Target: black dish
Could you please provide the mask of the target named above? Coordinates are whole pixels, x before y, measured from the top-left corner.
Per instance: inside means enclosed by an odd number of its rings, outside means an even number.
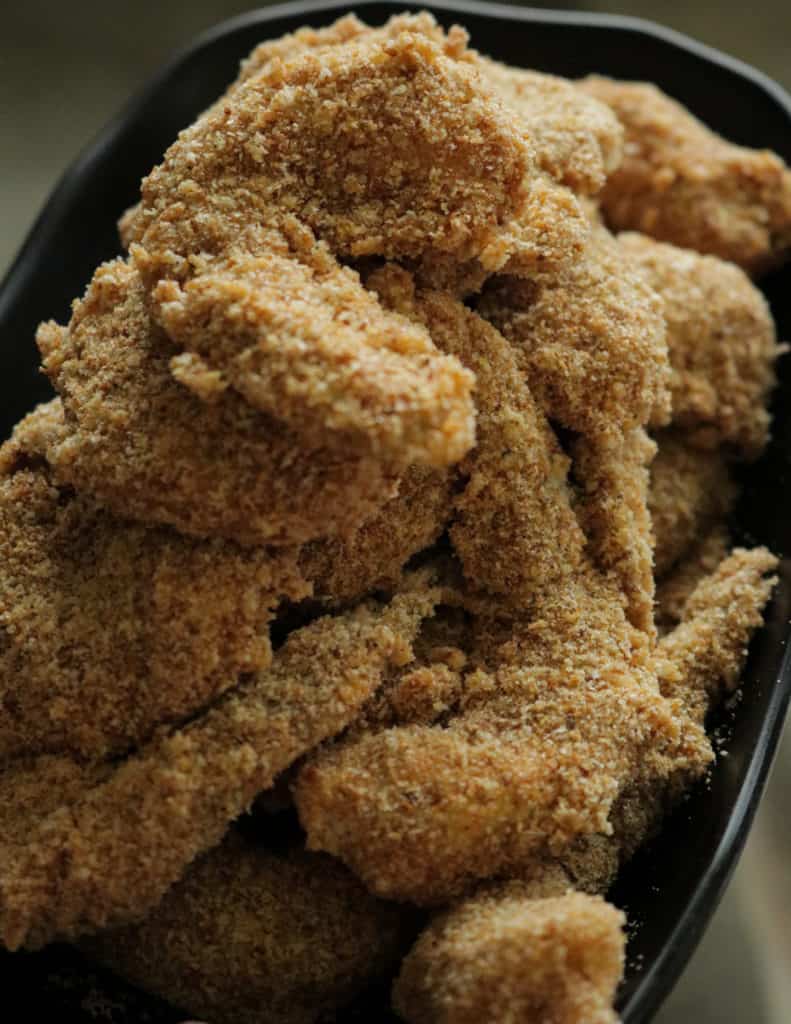
[[[746,543],[765,543],[783,558],[781,578],[764,627],[754,640],[744,677],[743,696],[734,715],[725,712],[711,725],[727,731],[727,757],[719,759],[708,787],[700,787],[667,823],[661,836],[626,868],[611,895],[628,912],[633,926],[627,975],[618,1002],[625,1024],[649,1022],[685,966],[721,896],[743,846],[765,784],[791,692],[791,655],[786,652],[791,610],[791,525],[783,499],[790,479],[791,421],[784,399],[791,396],[791,371],[784,359],[776,402],[775,439],[764,459],[745,474],[745,492],[733,526]],[[326,25],[351,7],[342,3],[298,2],[254,12],[222,24],[180,54],[108,126],[65,175],[41,213],[0,290],[0,438],[36,403],[48,396],[33,338],[36,325],[45,318],[67,319],[70,300],[82,292],[98,262],[119,252],[115,223],[120,212],[135,201],[141,176],[155,164],[176,133],[206,107],[235,75],[239,60],[260,40],[281,35],[305,24]],[[725,136],[744,145],[773,148],[791,163],[791,97],[768,78],[741,63],[668,30],[637,19],[533,10],[461,0],[425,4],[445,25],[460,20],[470,29],[475,47],[499,59],[576,78],[595,70],[616,77],[652,80]],[[171,1024],[187,1016],[90,968],[72,951],[54,946],[41,954],[0,955],[5,1006],[24,1007],[24,1019],[101,1020]],[[791,266],[762,282],[783,338],[791,338],[791,271]],[[353,5],[372,24],[408,7],[398,2],[364,2]],[[381,999],[369,998],[344,1016],[344,1021],[386,1020]]]

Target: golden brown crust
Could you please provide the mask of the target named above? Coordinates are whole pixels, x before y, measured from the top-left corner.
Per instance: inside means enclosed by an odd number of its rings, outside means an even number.
[[[278,855],[256,847],[232,832],[221,845],[195,863],[144,922],[82,941],[83,950],[128,981],[214,1024],[260,1024],[263,1006],[268,1024],[309,1024],[340,1008],[379,976],[394,970],[410,936],[411,911],[375,900],[344,867],[326,856],[306,854],[296,847]]]
[[[193,541],[168,530],[127,523],[99,509],[93,501],[56,488],[42,459],[49,432],[62,424],[59,402],[52,402],[23,421],[0,454],[0,465],[13,467],[0,474],[0,704],[0,763],[21,754],[61,753],[96,759],[120,753],[148,739],[158,725],[183,720],[235,685],[240,675],[266,668],[271,661],[269,625],[282,598],[300,599],[310,592],[297,570],[297,551],[245,551],[226,541]],[[40,462],[13,470],[21,455]]]
[[[40,946],[56,937],[72,937],[139,918],[153,908],[196,856],[218,843],[228,826],[277,775],[307,751],[347,726],[381,683],[386,671],[411,659],[410,645],[424,616],[431,614],[437,598],[419,581],[385,607],[363,606],[343,616],[323,618],[291,634],[268,670],[241,683],[188,726],[158,736],[122,763],[81,768],[60,757],[17,762],[0,775],[0,941],[9,949]]]
[[[567,481],[569,462],[524,382],[513,349],[495,329],[453,297],[439,292],[416,290],[407,272],[390,266],[369,277],[369,286],[382,294],[384,302],[425,323],[439,348],[454,355],[476,375],[477,446],[460,468],[469,479],[454,504],[454,521],[449,532],[469,585],[506,597],[517,606],[529,604],[532,592],[564,574],[573,573],[580,564],[584,539],[572,512]]]
[[[320,540],[304,545],[299,556],[300,571],[311,584],[315,598],[331,604],[351,602],[375,590],[393,590],[402,579],[405,566],[413,556],[432,545],[441,535],[452,513],[452,500],[456,485],[455,476],[445,471],[411,466],[398,482],[398,493],[372,518],[368,520],[350,537]]]
[[[617,245],[645,274],[650,285],[661,298],[667,323],[667,341],[671,367],[672,419],[691,443],[710,448],[726,445],[746,458],[756,458],[768,442],[770,415],[767,407],[770,391],[775,386],[774,362],[783,349],[777,345],[775,326],[766,300],[741,269],[711,256],[704,256],[633,233],[620,234]]]
[[[294,434],[229,391],[207,404],[176,382],[168,364],[177,351],[151,322],[140,277],[130,264],[116,260],[98,269],[84,299],[77,303],[68,329],[43,324],[38,336],[46,371],[62,396],[66,415],[65,435],[52,443],[47,452],[59,479],[96,498],[119,515],[171,525],[188,534],[225,536],[245,544],[287,544],[350,531],[378,510],[395,489],[395,474],[375,460],[350,454],[302,448]]]
[[[607,106],[582,92],[574,83],[556,76],[510,66],[485,58],[479,58],[478,66],[484,78],[502,98],[504,103],[515,110],[523,120],[531,135],[540,166],[555,180],[582,194],[591,195],[599,192],[608,176],[621,163],[623,144],[623,130],[618,120]]]
[[[682,622],[659,643],[658,656],[664,664],[661,673],[662,690],[669,696],[680,698],[691,717],[702,723],[708,708],[736,688],[746,658],[749,639],[763,620],[763,610],[778,579],[770,574],[778,567],[778,559],[762,546],[751,550],[737,548],[708,576],[701,581],[684,604]]]
[[[376,34],[316,53],[307,52],[284,64],[273,61],[237,88],[212,118],[203,118],[184,133],[143,185],[142,202],[134,238],[156,253],[218,252],[234,235],[237,245],[255,243],[255,232],[239,235],[240,228],[251,226],[249,203],[259,204],[258,222],[277,227],[291,211],[339,256],[354,258],[367,255],[419,259],[434,251],[501,266],[510,255],[524,259],[517,226],[535,174],[533,152],[514,115],[505,111],[468,61],[455,59],[431,38],[407,28],[386,40]],[[227,166],[230,146],[245,157],[235,169]],[[185,269],[172,259],[163,262],[177,275]],[[188,169],[189,188],[179,188]]]
[[[684,607],[688,598],[702,579],[712,573],[725,558],[730,548],[730,534],[725,523],[715,523],[711,528],[658,583],[656,589],[656,613],[657,625],[661,633],[666,633],[682,620]]]
[[[611,175],[601,195],[602,208],[610,225],[617,230],[636,230],[670,243],[735,262],[753,275],[785,261],[791,249],[791,172],[776,154],[735,146],[715,134],[681,105],[650,84],[617,81],[592,75],[580,83],[582,90],[613,108],[625,131],[625,158]]]
[[[504,1024],[515,1020],[559,1024],[618,1024],[612,1002],[624,968],[625,916],[600,898],[573,892],[543,899],[531,897],[529,887],[512,882],[486,892],[435,918],[406,959],[394,989],[394,1007],[409,1024]]]
[[[627,617],[634,626],[653,636],[654,577],[653,572],[653,534],[648,502],[650,467],[657,449],[643,429],[639,428],[612,442],[598,442],[582,437],[573,446],[574,474],[579,481],[579,497],[577,513],[588,541],[588,551],[594,563],[604,573],[613,575],[623,593]]]
[[[670,429],[657,434],[658,452],[651,466],[651,480],[648,500],[655,541],[655,571],[658,578],[664,576],[716,522],[722,520],[730,511],[737,492],[721,452],[703,451],[688,444],[685,435]]]
[[[504,1023],[514,1017],[582,1024],[617,1021],[610,1004],[623,970],[623,915],[597,897],[567,891],[573,885],[593,894],[606,890],[620,862],[629,858],[693,779],[701,777],[713,755],[701,726],[706,711],[734,686],[743,667],[747,642],[758,624],[776,579],[766,577],[778,564],[765,548],[736,551],[700,584],[684,608],[682,624],[660,643],[657,659],[663,690],[674,701],[680,732],[667,760],[651,758],[651,766],[626,789],[611,811],[609,832],[583,837],[556,858],[537,862],[524,880],[485,885],[475,895],[433,918],[404,962],[393,992],[395,1007],[409,1024],[488,1020]]]
[[[467,32],[456,24],[445,34],[432,15],[424,11],[414,15],[394,15],[381,29],[373,29],[351,14],[322,29],[303,28],[279,39],[262,43],[242,63],[240,74],[233,88],[270,66],[275,60],[288,61],[309,51],[317,52],[364,37],[368,40],[394,38],[406,31],[422,34],[441,47],[446,55],[468,61],[509,107],[524,121],[536,150],[539,165],[555,180],[585,194],[598,192],[607,176],[621,161],[623,131],[618,120],[606,105],[586,95],[571,82],[558,77],[498,63],[467,48]]]
[[[406,726],[382,731],[336,744],[309,761],[298,777],[294,795],[310,847],[339,855],[377,894],[427,904],[439,904],[464,893],[478,879],[524,872],[547,849],[560,851],[580,836],[604,830],[617,794],[647,765],[652,749],[673,746],[677,726],[657,688],[645,636],[627,625],[617,592],[590,572],[550,586],[512,639],[508,656],[495,674],[478,671],[466,675],[462,707],[439,727]]]
[[[532,178],[541,204],[559,186],[538,180],[526,136],[485,87],[469,62],[453,60],[426,35],[405,31],[385,41],[376,35],[269,65],[232,90],[225,101],[184,133],[145,182],[136,222],[125,227],[139,244],[130,248],[151,292],[155,316],[175,341],[197,355],[258,407],[288,423],[313,444],[320,435],[330,444],[366,444],[375,453],[438,465],[453,463],[471,443],[469,380],[454,361],[438,356],[425,334],[377,311],[352,272],[337,265],[330,253],[348,258],[377,255],[418,260],[425,268],[433,252],[497,269],[509,262],[522,269],[548,257],[555,219],[530,217]],[[566,217],[556,219],[562,230],[574,217],[572,196]],[[282,305],[283,290],[300,302]],[[327,323],[314,323],[318,311]]]
[[[340,267],[323,247],[307,242],[295,253],[275,240],[269,250],[255,255],[239,254],[213,261],[199,276],[181,285],[163,280],[151,293],[158,319],[172,341],[188,350],[173,367],[180,382],[204,398],[206,376],[213,376],[212,392],[234,387],[249,403],[295,431],[303,445],[314,448],[326,445],[383,459],[395,464],[422,463],[438,467],[450,465],[463,456],[474,441],[474,423],[470,393],[473,379],[457,362],[438,353],[426,331],[381,308],[351,269]],[[149,277],[151,260],[138,246],[131,247],[138,269]]]
[[[120,225],[131,255],[100,268],[67,328],[45,324],[38,335],[47,370],[63,398],[29,418],[0,453],[0,694],[13,732],[0,725],[0,942],[12,949],[124,926],[94,946],[130,978],[213,1020],[258,1021],[262,1008],[283,1024],[307,1024],[330,1012],[392,963],[413,912],[379,904],[369,892],[442,909],[408,958],[394,998],[412,1024],[527,1018],[566,1024],[612,1024],[612,996],[623,967],[622,917],[596,897],[715,756],[703,722],[708,707],[733,689],[772,585],[775,560],[763,548],[726,557],[722,523],[734,496],[727,460],[759,453],[768,435],[767,399],[778,349],[768,309],[738,268],[637,236],[612,237],[595,203],[607,175],[602,209],[688,230],[701,246],[721,244],[757,271],[791,248],[791,176],[776,157],[731,148],[656,93],[615,84],[612,107],[564,80],[492,63],[422,12],[371,29],[353,17],[260,46],[227,91],[173,145]],[[295,848],[262,855],[233,838],[193,866],[263,790],[261,829],[293,799],[312,846],[332,852],[357,872]],[[656,529],[662,641],[653,623],[652,529]],[[635,99],[623,172],[620,99]],[[649,485],[650,429],[661,451]]]
[[[513,277],[494,278],[478,305],[479,313],[494,324],[514,346],[523,372],[547,415],[569,429],[594,437],[613,436],[649,422],[666,422],[669,412],[667,348],[661,302],[604,227],[593,225],[583,257],[566,270],[521,281]]]
[[[342,17],[328,26],[317,29],[307,26],[272,40],[266,40],[256,46],[241,62],[238,76],[223,98],[236,87],[270,66],[275,60],[286,61],[310,51],[318,51],[352,41],[371,34],[373,30],[353,13]],[[425,25],[426,31],[436,24],[430,14],[398,18],[400,22],[407,21],[415,26],[416,30]]]

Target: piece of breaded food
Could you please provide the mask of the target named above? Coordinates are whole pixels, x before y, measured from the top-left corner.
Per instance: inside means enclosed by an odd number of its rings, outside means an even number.
[[[605,891],[619,866],[655,830],[662,816],[694,779],[701,776],[713,756],[702,726],[706,711],[730,692],[741,674],[750,637],[761,622],[763,611],[776,579],[769,576],[778,562],[765,548],[736,551],[700,584],[684,609],[682,624],[661,642],[657,655],[662,685],[675,702],[681,730],[669,765],[654,757],[648,771],[614,805],[609,832],[584,839],[541,865],[527,879],[488,885],[468,899],[435,916],[404,961],[393,991],[395,1009],[410,1024],[485,1020],[505,1024],[515,1019],[578,1024],[618,1021],[611,1005],[624,968],[624,915],[595,895],[567,891],[572,884],[593,893]]]
[[[148,739],[158,726],[183,720],[235,685],[240,675],[267,668],[272,658],[268,627],[282,599],[306,597],[310,589],[298,573],[296,549],[246,551],[231,542],[187,539],[169,529],[143,526],[118,519],[89,500],[56,486],[43,456],[49,431],[62,425],[59,401],[31,413],[0,452],[0,706],[0,764],[20,755],[65,754],[96,760],[122,753]]]
[[[570,430],[594,437],[615,436],[649,422],[664,423],[669,415],[669,370],[662,303],[604,226],[591,224],[588,242],[582,258],[566,270],[521,280],[512,276],[496,277],[490,282],[477,305],[478,312],[493,323],[513,345],[531,389],[547,415]]]
[[[257,255],[239,254],[211,261],[201,274],[181,287],[175,282],[161,282],[152,295],[157,318],[171,340],[186,350],[171,366],[180,383],[206,398],[206,379],[214,376],[213,390],[235,389],[252,405],[289,427],[304,445],[313,448],[328,446],[403,466],[418,463],[438,467],[450,466],[465,454],[475,439],[471,395],[473,379],[456,361],[439,354],[424,329],[382,309],[373,295],[364,289],[355,270],[339,266],[323,246],[308,243],[298,256],[276,239]],[[137,268],[148,276],[149,259],[132,246]]]
[[[271,66],[274,61],[286,62],[309,51],[316,53],[328,48],[359,40],[364,37],[368,42],[392,39],[405,32],[423,35],[442,48],[448,56],[458,57],[467,52],[468,35],[464,29],[456,24],[447,32],[439,25],[433,15],[426,11],[420,11],[415,14],[401,14],[392,16],[383,26],[374,28],[368,25],[354,14],[345,15],[328,26],[316,29],[307,26],[273,40],[266,40],[255,47],[247,57],[242,60],[238,76],[230,90]]]
[[[722,700],[737,687],[746,658],[750,638],[763,621],[764,610],[777,580],[772,574],[778,565],[778,559],[763,546],[751,550],[737,548],[709,575],[700,582],[685,603],[680,624],[660,641],[657,654],[664,666],[660,672],[661,689],[669,697],[681,698],[688,713],[702,723],[709,708]]]
[[[662,299],[667,326],[667,342],[671,366],[672,420],[692,441],[705,447],[726,445],[745,458],[757,458],[768,441],[771,416],[767,407],[770,393],[775,384],[774,363],[783,350],[777,343],[774,322],[766,299],[740,268],[711,256],[704,256],[631,232],[618,235],[618,245],[645,274],[650,285]]]
[[[337,1010],[378,979],[393,972],[412,934],[412,911],[376,900],[343,866],[326,856],[309,854],[296,847],[277,854],[255,846],[232,831],[219,846],[196,862],[144,922],[82,940],[83,951],[133,984],[213,1024],[260,1024],[263,1010],[268,1024],[310,1024]]]
[[[682,620],[684,607],[688,598],[701,580],[715,570],[728,553],[730,546],[730,533],[723,521],[715,524],[683,557],[670,572],[666,574],[656,587],[656,614],[657,626],[661,634],[666,633]]]
[[[524,873],[548,850],[562,850],[582,836],[604,831],[615,800],[645,769],[651,749],[674,745],[678,727],[668,703],[661,698],[651,664],[648,637],[627,623],[618,591],[590,570],[548,586],[512,642],[512,658],[495,672],[468,672],[460,706],[437,727],[402,726],[337,742],[308,760],[296,780],[295,801],[311,847],[340,856],[377,895],[429,905],[441,904],[469,892],[478,880]]]
[[[412,15],[395,15],[379,28],[370,27],[351,14],[323,29],[306,28],[256,47],[242,64],[239,76],[223,97],[205,112],[210,115],[220,110],[244,82],[310,53],[318,59],[329,50],[348,44],[383,45],[405,34],[421,36],[437,47],[446,57],[467,63],[469,70],[480,75],[484,91],[494,85],[485,73],[490,63],[467,47],[468,34],[457,24],[445,32],[427,11]],[[521,261],[528,268],[538,265],[557,266],[574,258],[584,241],[585,225],[573,196],[548,173],[537,175],[514,229],[520,238]],[[600,174],[598,167],[611,156],[603,157],[599,149],[607,147],[610,128],[621,131],[617,121],[604,105],[591,106],[595,101],[581,98],[577,90],[573,106],[593,116],[584,136],[585,157],[568,152],[568,133],[580,125],[571,108],[571,98],[561,86],[547,88],[557,99],[551,116],[538,123],[538,108],[533,112],[535,124],[521,125],[532,146],[536,147],[540,167],[555,165],[570,177]],[[433,249],[412,260],[424,283],[462,295],[477,292],[491,270],[476,257],[461,260],[457,252]],[[124,214],[119,226],[125,248],[138,238],[142,209],[139,203]],[[584,167],[589,157],[596,166]],[[610,124],[601,123],[604,116]]]
[[[737,489],[721,452],[702,450],[689,444],[684,434],[671,429],[659,432],[656,436],[658,452],[651,465],[651,476],[648,500],[655,542],[654,556],[655,574],[660,579],[701,540],[712,526],[727,517],[737,497]]]
[[[426,325],[439,349],[453,354],[476,375],[477,445],[460,469],[467,482],[455,501],[450,536],[470,585],[495,594],[504,595],[518,607],[529,604],[534,591],[579,568],[584,540],[572,509],[567,480],[569,461],[524,381],[513,349],[495,328],[447,293],[416,289],[411,276],[392,265],[371,275],[367,284],[381,294],[383,302]]]
[[[38,947],[58,937],[71,938],[141,918],[155,906],[196,857],[219,842],[231,822],[296,759],[348,726],[393,669],[412,659],[411,644],[424,618],[431,615],[439,597],[420,575],[386,606],[373,601],[339,617],[324,617],[290,634],[268,670],[246,678],[190,723],[172,731],[164,731],[123,761],[84,764],[60,756],[17,760],[0,775],[0,941],[9,950]]]
[[[604,573],[615,578],[623,595],[627,617],[632,624],[650,635],[654,634],[654,537],[648,502],[650,483],[650,467],[658,448],[642,428],[637,428],[614,440],[595,440],[580,436],[572,446],[573,476],[578,482],[577,514],[588,542],[587,550],[594,564]]]
[[[518,217],[502,240],[500,251],[513,253],[503,266],[499,256],[495,261],[476,258],[460,261],[453,254],[431,251],[418,260],[404,260],[403,265],[412,271],[422,286],[448,292],[461,300],[477,294],[496,269],[513,274],[517,278],[529,278],[544,271],[551,273],[573,264],[582,257],[590,231],[589,223],[579,200],[571,190],[558,184],[547,174],[541,171],[534,179]]]
[[[581,193],[592,194],[600,189],[606,177],[620,162],[623,134],[619,121],[607,106],[581,93],[572,82],[550,75],[498,63],[468,48],[468,34],[461,26],[453,25],[446,34],[429,12],[423,11],[416,14],[395,15],[380,28],[371,28],[354,15],[347,15],[325,28],[315,29],[307,27],[277,39],[260,43],[242,63],[239,75],[231,89],[257,74],[277,60],[285,62],[310,51],[315,53],[356,40],[391,39],[406,31],[423,35],[441,47],[446,55],[468,61],[500,96],[505,104],[513,108],[525,122],[542,168],[555,180]]]
[[[529,896],[529,888],[515,882],[486,892],[435,918],[404,962],[394,990],[394,1005],[400,1016],[411,1024],[509,1024],[517,1020],[546,1024],[617,1024],[618,1018],[611,1005],[624,968],[625,916],[599,897],[572,892],[542,899]]]
[[[594,195],[600,191],[606,179],[620,164],[623,150],[623,127],[608,106],[583,93],[575,84],[560,77],[511,66],[481,56],[478,66],[484,77],[508,106],[515,110],[524,121],[533,141],[540,166],[555,180],[584,195]]]
[[[348,603],[374,591],[395,589],[402,579],[405,567],[412,557],[427,549],[439,539],[452,515],[454,496],[458,485],[455,473],[418,466],[409,468],[397,483],[398,493],[384,505],[379,512],[348,537],[314,541],[303,546],[299,555],[299,570],[310,583],[315,599],[330,605]]]
[[[62,437],[54,438],[46,452],[59,480],[94,498],[120,516],[171,525],[187,535],[226,537],[248,545],[301,543],[315,538],[349,533],[371,516],[395,493],[397,474],[375,459],[321,448],[308,450],[288,428],[250,406],[230,389],[208,403],[178,384],[169,364],[178,351],[151,320],[140,276],[128,262],[117,260],[99,267],[83,299],[76,304],[68,329],[45,323],[37,332],[44,368],[62,397],[66,418]]]
[[[654,654],[660,688],[671,704],[679,728],[669,745],[658,744],[650,751],[642,770],[614,803],[606,832],[585,836],[543,863],[539,862],[524,878],[539,895],[553,895],[552,888],[571,886],[586,892],[604,894],[623,863],[657,830],[663,817],[673,809],[693,783],[701,779],[716,759],[713,747],[704,727],[707,713],[732,694],[741,677],[752,637],[762,623],[766,606],[778,578],[774,574],[779,561],[764,547],[749,550],[737,549],[720,558],[700,579],[687,598],[675,627],[658,642]]]
[[[263,409],[283,418],[309,439],[347,444],[349,437],[389,453],[405,451],[405,462],[450,463],[469,440],[469,421],[464,418],[470,383],[453,361],[437,357],[424,333],[375,311],[352,274],[332,260],[379,256],[416,261],[428,276],[434,259],[480,264],[488,273],[508,265],[517,273],[570,260],[580,248],[588,226],[573,195],[538,170],[528,136],[515,115],[505,110],[468,61],[454,59],[424,33],[405,30],[388,39],[372,35],[268,65],[233,90],[224,104],[183,133],[143,185],[139,211],[126,226],[134,258],[151,292],[153,313],[170,335]],[[284,289],[300,297],[294,308],[272,302]],[[317,310],[323,312],[323,330],[314,323]]]
[[[459,594],[444,584],[440,584],[444,603],[437,606],[433,617],[425,619],[413,644],[414,660],[407,665],[391,673],[379,690],[344,734],[345,739],[406,724],[429,725],[447,717],[464,697],[464,671],[467,664],[467,642],[468,616],[457,602]],[[428,564],[440,581],[443,574],[441,560],[435,559]],[[296,780],[297,771],[290,782]]]
[[[186,130],[143,184],[141,205],[129,235],[156,259],[151,276],[184,279],[187,255],[218,254],[232,242],[254,255],[258,239],[255,225],[282,226],[290,214],[328,244],[331,253],[347,259],[376,255],[391,259],[420,259],[436,252],[462,261],[477,258],[486,266],[498,270],[511,258],[521,266],[547,259],[553,225],[541,225],[545,244],[538,251],[519,243],[520,219],[534,181],[544,181],[528,137],[516,115],[505,109],[468,60],[448,55],[443,45],[408,27],[387,39],[375,34],[316,52],[303,53],[285,63],[273,61],[238,87],[214,117],[202,119]],[[535,229],[526,219],[523,230]]]
[[[625,133],[624,160],[609,178],[600,198],[607,222],[616,230],[636,230],[667,242],[736,263],[752,274],[759,274],[785,261],[791,249],[791,172],[779,156],[767,150],[753,150],[731,144],[710,130],[684,107],[651,84],[619,81],[592,75],[579,84],[586,93],[609,105],[623,125]]]

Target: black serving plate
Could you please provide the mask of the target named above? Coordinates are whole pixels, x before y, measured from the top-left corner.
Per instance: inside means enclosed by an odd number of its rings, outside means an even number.
[[[765,543],[783,558],[780,581],[764,627],[753,642],[738,707],[712,724],[727,735],[727,755],[718,761],[709,785],[699,788],[667,823],[661,837],[623,872],[611,897],[628,911],[632,926],[627,973],[618,1004],[626,1024],[649,1022],[685,966],[721,896],[743,846],[769,772],[791,690],[791,657],[786,654],[791,606],[791,520],[787,510],[791,449],[791,369],[784,359],[776,402],[775,439],[764,459],[745,475],[745,493],[734,522],[737,532],[747,543]],[[44,208],[0,290],[0,437],[5,437],[22,414],[48,395],[32,336],[39,320],[68,318],[70,299],[82,293],[97,263],[119,252],[115,220],[136,199],[140,179],[159,159],[178,131],[207,106],[235,75],[239,60],[260,40],[281,35],[306,23],[323,26],[353,7],[374,24],[407,7],[400,3],[367,2],[355,4],[298,2],[251,13],[218,26],[176,57],[105,129],[64,176]],[[475,47],[505,61],[575,78],[591,72],[654,81],[726,137],[748,146],[773,148],[791,164],[791,98],[775,83],[747,66],[666,29],[636,19],[535,10],[458,0],[426,4],[445,25],[459,20],[470,29]],[[69,949],[53,947],[39,954],[0,955],[4,1020],[112,1021],[116,1024],[173,1024],[187,1016],[96,971]],[[762,282],[783,338],[791,338],[791,266]],[[381,997],[368,999],[344,1015],[342,1023],[389,1020]]]

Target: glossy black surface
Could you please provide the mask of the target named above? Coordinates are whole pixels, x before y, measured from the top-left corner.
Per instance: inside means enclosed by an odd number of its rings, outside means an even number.
[[[665,828],[661,837],[625,870],[611,896],[628,910],[634,927],[620,1005],[625,1022],[636,1024],[649,1021],[692,953],[732,871],[752,821],[781,728],[791,686],[791,659],[785,655],[791,606],[791,519],[788,514],[791,446],[791,372],[786,359],[776,400],[775,440],[764,460],[745,475],[745,493],[734,524],[745,541],[766,543],[783,557],[780,583],[764,627],[754,641],[738,708],[712,724],[726,730],[728,756],[719,760],[709,786],[696,791]],[[0,291],[0,437],[49,390],[39,374],[33,333],[42,318],[66,319],[71,299],[82,292],[98,262],[118,252],[115,222],[121,211],[135,200],[140,179],[159,158],[175,134],[214,99],[235,75],[238,62],[260,39],[278,36],[303,24],[324,25],[352,7],[339,4],[296,3],[252,13],[221,25],[181,54],[108,126],[64,177],[41,214]],[[747,145],[773,148],[791,163],[791,100],[779,87],[747,67],[669,31],[632,19],[520,9],[498,5],[459,2],[427,5],[444,24],[460,20],[470,29],[475,47],[502,60],[573,77],[596,71],[619,77],[653,80],[727,137]],[[123,1024],[169,1024],[187,1017],[102,975],[90,972],[76,953],[54,947],[42,954],[0,957],[4,1020],[90,1020],[89,1007],[103,997],[110,1013],[97,1018]],[[777,318],[781,336],[791,339],[791,271],[790,267],[762,283]],[[345,1021],[384,1021],[383,1001],[369,1000],[343,1016]],[[371,24],[407,7],[396,3],[353,4]]]

